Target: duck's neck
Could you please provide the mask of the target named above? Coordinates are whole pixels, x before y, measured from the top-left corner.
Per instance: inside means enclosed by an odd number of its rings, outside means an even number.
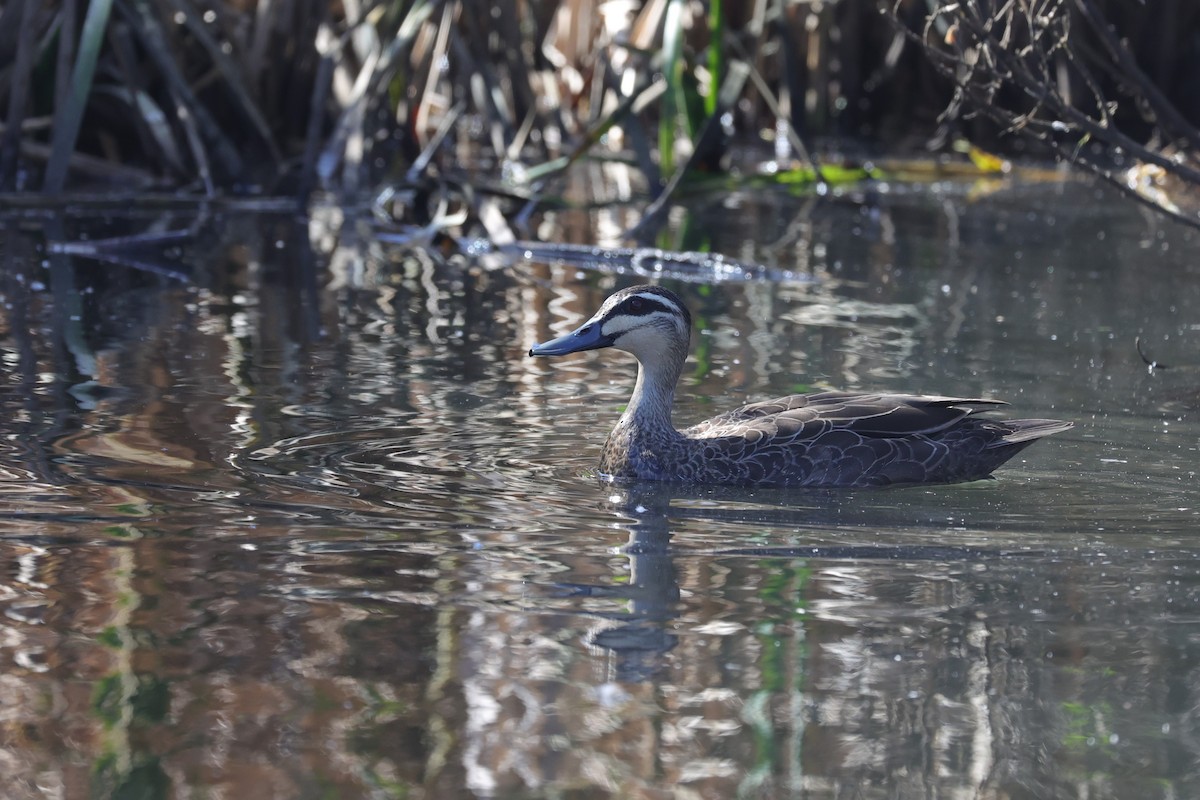
[[[639,359],[637,378],[631,398],[618,426],[620,428],[632,429],[643,435],[674,437],[678,435],[671,421],[671,410],[675,391],[683,366],[683,359],[673,359],[668,363],[658,363],[648,366]]]
[[[673,476],[673,464],[679,460],[679,451],[686,438],[673,427],[671,420],[671,408],[677,382],[683,368],[686,352],[651,353],[649,358],[638,354],[638,372],[635,387],[626,409],[607,440],[600,459],[600,472],[614,477],[644,479],[664,479]]]

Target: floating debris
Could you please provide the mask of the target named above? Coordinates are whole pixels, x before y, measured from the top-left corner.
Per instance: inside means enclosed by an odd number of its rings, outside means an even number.
[[[1171,365],[1162,363],[1150,357],[1143,349],[1141,337],[1135,337],[1135,346],[1139,355],[1152,373],[1156,369],[1170,369]]]
[[[595,269],[616,274],[633,274],[644,277],[662,277],[691,282],[734,281],[770,281],[811,282],[816,279],[809,274],[769,267],[761,264],[738,261],[719,253],[692,251],[675,251],[642,247],[607,247],[588,245],[519,241],[494,247],[494,251],[523,260],[562,263],[586,269]]]

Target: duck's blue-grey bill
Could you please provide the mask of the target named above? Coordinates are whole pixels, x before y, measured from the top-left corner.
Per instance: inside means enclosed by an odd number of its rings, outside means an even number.
[[[590,323],[571,333],[544,343],[534,345],[529,352],[529,356],[556,356],[611,346],[612,340],[602,335],[598,324]]]

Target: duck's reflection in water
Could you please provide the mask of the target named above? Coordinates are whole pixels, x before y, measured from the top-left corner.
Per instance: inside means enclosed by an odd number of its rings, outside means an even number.
[[[679,639],[670,629],[680,613],[680,590],[673,556],[670,550],[670,502],[672,495],[660,485],[638,484],[609,492],[605,505],[616,515],[620,526],[629,530],[628,544],[620,551],[629,558],[629,581],[623,584],[560,584],[564,592],[577,596],[624,599],[628,603],[626,612],[602,615],[617,623],[594,634],[591,641],[593,645],[609,650],[616,656],[616,681],[637,682],[651,679],[663,666],[663,655],[675,647]]]
[[[692,487],[651,482],[632,482],[604,486],[607,494],[604,506],[614,514],[615,524],[628,531],[628,542],[620,551],[629,561],[629,581],[605,584],[559,583],[559,588],[568,596],[626,600],[625,611],[598,614],[615,624],[592,635],[591,643],[616,655],[616,680],[633,683],[653,678],[665,664],[663,656],[679,643],[677,630],[682,611],[678,563],[679,559],[716,558],[816,559],[825,562],[969,562],[1015,555],[1034,558],[1041,553],[1027,548],[1017,550],[913,541],[902,533],[913,525],[911,509],[881,498],[864,517],[844,508],[852,498],[843,490],[759,491],[719,487]],[[797,532],[797,544],[704,546],[711,543],[688,543],[682,548],[673,546],[673,530],[698,522],[723,525],[734,531],[748,527],[791,528]],[[868,517],[893,526],[880,544],[830,541],[830,526],[847,524],[847,517],[864,522]],[[809,545],[807,532],[821,533]],[[746,540],[741,536],[730,536],[731,543]],[[889,492],[871,492],[885,499]]]

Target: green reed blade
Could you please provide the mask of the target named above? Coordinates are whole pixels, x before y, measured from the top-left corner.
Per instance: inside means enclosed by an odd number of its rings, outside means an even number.
[[[669,0],[664,19],[663,42],[663,73],[666,78],[668,89],[663,98],[659,128],[660,167],[663,176],[674,172],[674,155],[675,141],[678,129],[678,116],[685,103],[683,84],[683,28],[682,23],[686,0]]]
[[[722,85],[724,66],[724,23],[723,0],[710,0],[708,19],[710,37],[708,53],[708,67],[710,75],[709,91],[705,97],[705,111],[708,116],[713,115],[717,108],[718,89]]]
[[[70,92],[63,106],[58,109],[52,136],[50,157],[43,185],[44,191],[51,193],[61,192],[66,180],[70,158],[75,146],[84,112],[94,79],[96,64],[113,5],[112,0],[93,0],[88,7],[82,32],[79,53],[72,72]]]

